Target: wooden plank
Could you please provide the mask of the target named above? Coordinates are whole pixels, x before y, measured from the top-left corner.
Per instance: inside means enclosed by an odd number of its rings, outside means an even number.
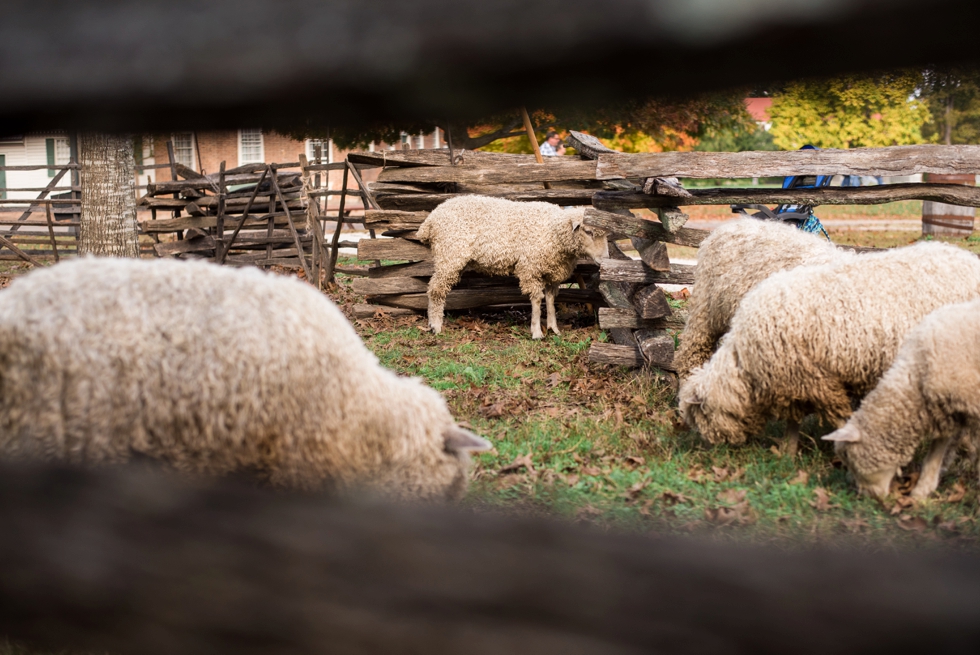
[[[395,316],[420,315],[421,311],[404,308],[389,307],[373,304],[368,304],[355,304],[353,307],[353,312],[356,319],[371,319],[376,317],[380,313],[387,316]],[[336,271],[340,272],[339,266]]]
[[[374,227],[383,224],[389,225],[394,224],[409,226],[413,229],[418,227],[425,219],[429,215],[429,211],[417,211],[415,212],[379,209],[369,209],[364,212],[364,225]]]
[[[382,260],[380,259],[419,261],[431,259],[431,249],[416,242],[395,238],[386,238],[382,239],[363,239],[358,242],[357,258],[361,260]]]
[[[368,267],[368,276],[373,279],[380,279],[392,277],[403,277],[407,276],[416,277],[428,277],[434,274],[435,267],[432,260],[402,264]]]
[[[553,181],[588,179],[596,179],[596,162],[577,160],[573,158],[553,158],[560,161],[545,163],[529,163],[470,165],[392,168],[385,169],[379,175],[378,182],[464,183],[469,184],[514,184]]]
[[[963,206],[980,207],[980,188],[962,185],[904,183],[862,187],[836,187],[813,189],[786,189],[730,188],[690,189],[691,198],[680,198],[653,196],[638,192],[600,191],[595,193],[593,204],[597,209],[610,210],[616,208],[652,208],[676,206],[741,204],[805,204],[814,206],[851,204],[864,205],[919,199]]]
[[[608,343],[594,342],[590,347],[588,354],[589,361],[594,363],[624,366],[635,368],[641,368],[645,362],[638,347]]]
[[[941,146],[937,145],[918,145],[871,148],[777,151],[715,152],[676,152],[621,154],[600,153],[597,158],[596,179],[642,178],[653,177],[716,178],[778,177],[796,175],[879,175],[900,176],[924,173],[980,173],[980,145]]]
[[[468,309],[490,305],[529,304],[529,298],[521,292],[519,288],[497,288],[493,289],[454,289],[447,294],[446,306],[447,310]],[[423,310],[428,307],[428,299],[425,293],[381,296],[374,299],[375,303],[389,306]],[[556,296],[556,302],[575,303],[601,303],[601,297],[596,292],[578,289],[560,289]]]
[[[594,191],[588,190],[553,188],[547,190],[543,189],[512,192],[495,192],[481,194],[522,202],[547,202],[564,206],[582,206],[591,204]],[[443,202],[451,198],[471,194],[461,193],[453,193],[437,194],[422,194],[379,195],[376,200],[383,209],[399,210],[412,212],[433,210]]]
[[[205,252],[215,250],[215,240],[209,235],[199,237],[168,242],[154,243],[153,248],[157,255],[161,257],[168,257],[183,253],[194,252]]]
[[[370,296],[390,294],[423,293],[427,292],[427,283],[412,277],[392,277],[388,278],[359,278],[352,281],[352,287],[353,292],[361,295]]]
[[[626,261],[607,259],[600,264],[600,276],[603,281],[611,281],[689,285],[694,283],[694,274],[695,266],[676,264],[672,264],[670,272],[655,271],[646,266],[643,262],[634,260]]]
[[[170,233],[188,229],[204,229],[216,227],[216,216],[189,216],[170,219],[153,219],[139,222],[140,231],[147,234],[156,233]],[[287,222],[284,214],[280,212],[251,216],[246,220],[243,229],[252,229],[265,228],[270,218],[274,219],[276,226],[286,226]],[[225,216],[226,227],[236,225],[242,221],[241,216]],[[58,225],[65,224],[59,222]]]
[[[600,307],[598,311],[599,317],[599,328],[604,329],[624,328],[635,329],[641,328],[658,329],[683,329],[686,324],[686,316],[678,313],[658,319],[644,319],[639,316],[634,308],[623,309],[610,307]]]
[[[382,167],[446,166],[450,160],[449,149],[405,150],[379,150],[374,152],[356,151],[348,153],[347,158],[350,162],[363,166]],[[513,154],[453,149],[454,159],[458,165],[477,165],[485,163],[511,164],[534,163],[534,155]]]
[[[638,237],[654,241],[660,241],[693,247],[698,247],[703,240],[710,234],[708,230],[681,228],[671,234],[660,222],[635,216],[626,216],[592,208],[586,208],[584,222],[588,225],[599,227],[615,234],[631,237]]]

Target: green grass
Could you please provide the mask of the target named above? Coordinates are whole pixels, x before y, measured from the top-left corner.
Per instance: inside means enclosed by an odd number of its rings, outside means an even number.
[[[626,530],[669,532],[704,532],[717,537],[789,542],[840,539],[887,544],[895,543],[972,542],[977,536],[975,474],[961,462],[943,479],[938,499],[917,505],[891,500],[886,506],[857,495],[829,445],[817,439],[827,430],[812,420],[805,425],[800,457],[791,459],[772,451],[783,426],[771,423],[766,432],[741,447],[710,447],[679,422],[670,383],[648,373],[588,364],[588,345],[605,337],[585,314],[560,313],[563,334],[535,342],[529,338],[529,316],[524,312],[485,315],[467,314],[447,317],[444,333],[438,336],[425,332],[421,316],[359,321],[356,328],[385,366],[421,379],[444,394],[456,418],[495,443],[494,451],[476,456],[467,505],[496,511],[556,517]],[[967,493],[964,498],[947,503],[958,473]]]

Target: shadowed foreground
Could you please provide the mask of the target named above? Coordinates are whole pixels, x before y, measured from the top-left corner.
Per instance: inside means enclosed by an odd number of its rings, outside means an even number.
[[[197,484],[140,468],[95,472],[7,467],[0,476],[0,634],[53,648],[104,649],[112,653],[395,653],[503,652],[844,653],[902,651],[962,652],[980,643],[980,557],[939,551],[892,555],[825,550],[802,552],[595,532],[569,526],[460,512],[451,508],[394,506],[319,497],[274,494],[232,483]]]

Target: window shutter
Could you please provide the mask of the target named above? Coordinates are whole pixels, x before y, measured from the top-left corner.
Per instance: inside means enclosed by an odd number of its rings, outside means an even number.
[[[55,144],[53,138],[46,138],[45,141],[46,146],[47,162],[49,166],[55,166]],[[56,170],[52,168],[48,168],[47,172],[48,178],[52,178],[56,175]]]

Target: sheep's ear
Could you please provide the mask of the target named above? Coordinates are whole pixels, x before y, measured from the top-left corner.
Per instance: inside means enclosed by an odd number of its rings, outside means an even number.
[[[493,446],[489,441],[473,433],[455,425],[447,429],[443,434],[445,450],[449,452],[475,452],[492,450]]]
[[[577,216],[571,219],[573,231],[578,230],[582,226],[583,222],[583,217]]]
[[[862,437],[860,430],[852,424],[848,423],[843,427],[836,431],[822,437],[822,440],[837,442],[860,442]]]

